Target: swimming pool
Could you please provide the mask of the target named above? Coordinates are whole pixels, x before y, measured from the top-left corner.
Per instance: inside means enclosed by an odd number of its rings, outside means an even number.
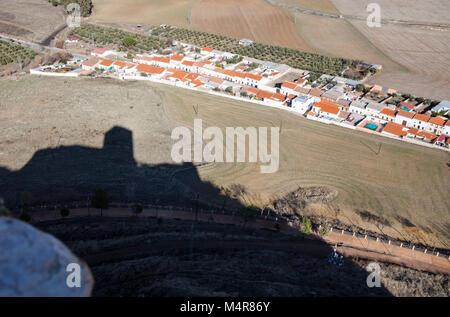
[[[372,123],[369,123],[365,125],[365,128],[372,130],[376,131],[375,130],[379,127],[378,126]]]

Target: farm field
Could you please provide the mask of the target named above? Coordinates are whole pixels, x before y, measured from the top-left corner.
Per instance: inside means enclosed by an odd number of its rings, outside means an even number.
[[[38,0],[17,1],[15,0],[2,0],[0,3],[0,32],[32,41],[40,42],[44,40],[66,22],[65,17],[61,8],[56,8],[46,1]]]
[[[241,185],[246,189],[241,201],[263,206],[302,186],[323,186],[338,192],[337,198],[327,204],[310,204],[301,212],[330,217],[378,232],[378,227],[360,216],[360,211],[366,211],[388,220],[389,226],[382,227],[383,233],[400,238],[406,235],[410,239],[444,247],[450,245],[449,228],[449,194],[450,182],[447,153],[402,142],[314,122],[287,112],[224,98],[153,83],[148,84],[99,79],[75,79],[41,78],[28,76],[17,81],[2,79],[0,83],[0,97],[3,101],[0,110],[0,167],[9,170],[19,170],[41,149],[78,145],[101,148],[105,132],[115,126],[121,126],[133,132],[133,156],[139,164],[149,165],[166,163],[173,164],[170,158],[171,141],[170,134],[173,127],[181,125],[192,127],[194,116],[203,119],[203,126],[233,127],[262,126],[281,126],[280,145],[280,168],[276,174],[259,174],[259,163],[245,164],[218,164],[196,169],[203,182],[210,182],[218,187],[229,188],[236,184]],[[181,173],[177,178],[193,191],[202,190],[195,179]],[[210,194],[202,193],[204,200]],[[198,108],[196,115],[193,106]]]
[[[383,86],[390,87],[403,91],[408,91],[420,96],[436,99],[450,99],[450,92],[448,88],[450,84],[450,30],[443,31],[393,25],[384,25],[379,29],[368,28],[364,22],[353,22],[354,25],[378,47],[393,59],[408,68],[409,72],[382,72],[369,80],[373,83],[382,83]]]
[[[98,22],[119,23],[137,23],[153,25],[168,24],[182,27],[186,27],[190,25],[190,11],[192,7],[198,0],[132,0],[127,1],[119,0],[93,0],[94,8],[89,20]]]
[[[377,2],[381,8],[381,19],[388,19],[429,23],[431,22],[448,24],[448,0],[416,0],[412,3],[404,0],[378,0]],[[367,15],[366,9],[368,4],[374,2],[371,0],[325,0],[327,1],[331,1],[338,10],[343,14],[357,16],[366,19]]]
[[[309,52],[314,52],[299,35],[296,29],[293,16],[287,10],[271,5],[267,2],[262,0],[249,0],[245,1],[233,0],[226,1],[214,0],[201,0],[192,7],[192,16],[191,27],[194,29],[239,38],[247,38],[261,43],[294,48]]]
[[[336,14],[340,13],[339,12],[330,0],[274,0],[274,1],[298,6],[299,7],[311,10],[321,11],[327,13]]]
[[[363,60],[378,64],[382,64],[385,69],[382,74],[390,74],[394,72],[403,72],[407,71],[405,67],[395,62],[381,50],[372,43],[348,21],[343,19],[331,19],[327,17],[317,16],[299,13],[294,13],[296,17],[296,23],[300,34],[310,46],[323,54],[334,56],[339,56],[356,60]]]
[[[420,96],[438,99],[450,99],[449,87],[450,81],[450,29],[439,29],[435,28],[387,24],[383,24],[381,28],[368,28],[365,21],[351,20],[352,25],[366,37],[370,42],[396,62],[406,67],[409,71],[396,72],[389,68],[373,78],[370,82],[404,91],[410,92]],[[399,19],[403,21],[410,21],[442,23],[448,22],[446,6],[449,4],[445,1],[438,0],[430,1],[415,1],[413,6],[401,1],[381,1],[382,13],[382,18]],[[368,1],[352,1],[332,0],[342,14],[364,16],[363,9]],[[361,53],[361,59],[366,59],[365,55]]]

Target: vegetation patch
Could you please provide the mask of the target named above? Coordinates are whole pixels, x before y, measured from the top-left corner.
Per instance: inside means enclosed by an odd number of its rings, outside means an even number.
[[[17,44],[4,41],[0,40],[0,65],[6,65],[12,63],[22,63],[31,61],[37,54],[36,52],[30,49]]]

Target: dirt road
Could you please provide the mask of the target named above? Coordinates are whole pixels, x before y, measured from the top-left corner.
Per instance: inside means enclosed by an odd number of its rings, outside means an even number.
[[[377,241],[341,234],[331,231],[323,240],[330,245],[344,243],[337,248],[337,252],[353,258],[359,258],[395,264],[418,270],[436,273],[450,274],[450,261],[445,258],[423,253],[393,245],[387,245]],[[188,211],[161,209],[162,210],[145,209],[138,217],[156,217],[189,220],[195,220],[225,224],[242,225],[257,229],[274,229],[274,221],[258,219],[246,222],[239,216],[235,215],[204,213],[196,213]],[[297,242],[284,244],[286,248],[299,248],[298,251],[313,252],[317,254],[322,254],[326,248],[329,254],[330,247],[325,245],[319,246],[317,240],[311,240],[310,242],[306,241],[300,246]],[[32,222],[38,222],[59,219],[61,218],[58,211],[40,211],[32,214]],[[114,208],[103,212],[104,217],[134,217],[129,208]],[[95,255],[92,259],[93,263],[103,257],[113,257],[135,252],[144,252],[145,249],[134,249],[115,250],[111,253]],[[93,209],[72,209],[69,217],[99,216],[101,211]],[[287,234],[298,235],[299,230],[288,223],[280,222],[280,231]],[[240,244],[233,246],[227,246],[220,241],[209,244],[200,244],[196,242],[196,247],[236,247]],[[241,247],[250,247],[247,243],[242,242]],[[178,247],[186,247],[182,241]],[[318,239],[322,239],[319,235],[314,235]],[[268,244],[264,247],[275,247]]]

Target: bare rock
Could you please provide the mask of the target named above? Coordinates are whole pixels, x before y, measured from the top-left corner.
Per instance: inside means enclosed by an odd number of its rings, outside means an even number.
[[[0,265],[0,297],[10,296],[53,297],[71,297],[90,296],[94,282],[90,269],[85,263],[81,261],[61,242],[51,235],[45,233],[24,222],[8,217],[0,217]],[[78,270],[71,269],[67,271],[68,265],[72,263],[79,264],[80,277],[78,286],[74,273]]]

